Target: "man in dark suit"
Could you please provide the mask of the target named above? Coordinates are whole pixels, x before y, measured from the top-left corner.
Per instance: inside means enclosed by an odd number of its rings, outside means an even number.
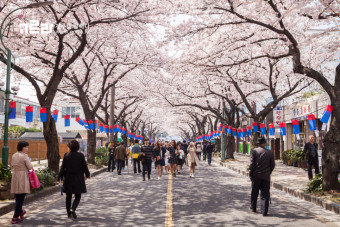
[[[257,143],[258,147],[251,151],[250,156],[249,176],[252,182],[251,201],[251,207],[250,207],[253,212],[256,212],[257,200],[260,189],[261,191],[261,212],[263,216],[267,216],[268,214],[270,195],[270,176],[275,167],[275,162],[273,152],[265,148],[266,141],[264,137],[259,137]]]
[[[314,165],[316,175],[320,173],[319,170],[318,150],[318,144],[314,142],[314,136],[312,135],[310,136],[309,137],[309,142],[305,144],[304,149],[308,163],[307,165],[308,169],[308,175],[310,181],[313,178],[312,167]]]

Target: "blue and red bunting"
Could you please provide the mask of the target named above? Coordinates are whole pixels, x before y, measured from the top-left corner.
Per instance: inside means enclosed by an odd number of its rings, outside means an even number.
[[[269,136],[275,136],[275,129],[274,124],[269,124]]]
[[[232,136],[236,136],[236,128],[232,128]]]
[[[258,127],[257,122],[253,122],[252,125],[253,126],[253,130],[255,133],[258,132]]]
[[[89,129],[89,125],[87,121],[88,120],[83,119],[85,120],[83,120],[84,124],[83,127],[84,125],[85,129]]]
[[[293,130],[293,134],[299,134],[300,133],[299,122],[298,120],[292,120]]]
[[[244,138],[245,138],[245,129],[243,127],[241,130],[241,137]]]
[[[114,131],[113,129],[114,133],[116,133],[118,132],[118,128],[117,125],[114,125]],[[112,125],[111,128],[112,130]],[[110,133],[112,133],[111,131]]]
[[[33,122],[33,106],[27,106],[26,109],[26,122]]]
[[[97,121],[98,120],[94,120],[94,128],[97,129],[98,128]]]
[[[333,106],[327,105],[320,120],[322,122],[325,124],[327,124],[329,120],[331,114],[333,110]]]
[[[99,128],[100,132],[103,132],[104,130],[104,125],[101,123],[99,123]]]
[[[95,129],[94,125],[92,120],[89,120],[88,123],[90,129],[93,130]]]
[[[57,123],[58,115],[58,110],[53,110],[52,116],[55,122],[56,123]]]
[[[232,132],[232,126],[229,126],[227,132],[229,134],[233,133]]]
[[[40,121],[43,122],[47,122],[47,109],[45,108],[40,108]]]
[[[109,133],[113,133],[112,126],[109,126]]]
[[[82,126],[84,126],[85,123],[84,122],[80,117],[78,117],[76,118],[76,122],[77,122]]]
[[[251,127],[249,126],[246,127],[247,131],[246,129],[247,136],[251,136]]]
[[[315,131],[317,129],[316,124],[315,116],[314,114],[310,114],[309,116],[308,114],[308,118],[309,130],[311,131]]]
[[[64,123],[65,127],[69,127],[70,125],[70,115],[65,115],[64,118]]]
[[[242,136],[242,134],[241,129],[237,129],[237,137],[241,138]]]
[[[105,125],[104,128],[105,133],[109,133],[109,126],[107,125]]]
[[[260,131],[261,135],[266,135],[266,131],[265,124],[261,123],[260,126]],[[255,133],[255,130],[254,131]]]
[[[280,135],[282,136],[286,136],[287,135],[286,131],[286,127],[285,123],[281,123],[279,124],[280,128]]]
[[[9,104],[8,120],[9,119],[15,119],[16,117],[16,102],[12,101],[10,101]]]

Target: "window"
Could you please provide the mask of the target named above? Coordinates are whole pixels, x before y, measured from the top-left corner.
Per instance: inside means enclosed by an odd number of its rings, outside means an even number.
[[[62,117],[64,117],[66,115],[70,115],[71,118],[75,118],[80,116],[80,109],[82,108],[78,107],[62,107]]]

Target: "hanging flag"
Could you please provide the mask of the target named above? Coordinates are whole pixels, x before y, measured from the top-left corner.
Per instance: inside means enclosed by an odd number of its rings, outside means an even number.
[[[46,122],[47,120],[47,112],[46,108],[40,108],[40,118],[41,122]]]
[[[112,126],[109,126],[109,133],[113,134],[111,133],[113,133]]]
[[[105,132],[105,133],[109,133],[109,126],[107,125],[104,126]]]
[[[122,134],[124,135],[126,132],[126,128],[122,128]]]
[[[266,138],[266,131],[265,124],[261,123],[260,126],[260,130],[262,136],[263,134]]]
[[[82,126],[84,126],[84,121],[79,117],[77,117],[76,120],[76,122],[80,124]]]
[[[33,122],[33,106],[27,106],[26,109],[26,122]]]
[[[97,120],[94,120],[94,127],[96,131],[97,128]]]
[[[293,134],[295,134],[298,141],[299,139],[300,141],[299,132],[300,134],[299,122],[298,120],[292,120],[293,130]]]
[[[242,137],[242,133],[241,129],[237,129],[237,137],[241,138]]]
[[[220,124],[219,130],[217,131],[222,131],[223,125],[224,124]]]
[[[258,132],[258,127],[257,122],[253,122],[252,125],[253,126],[253,130],[255,133]]]
[[[95,128],[92,120],[90,120],[88,121],[89,127],[91,130],[94,130]]]
[[[232,132],[232,126],[229,126],[227,132],[229,134],[233,133]]]
[[[283,138],[283,141],[286,141],[286,135],[287,135],[286,131],[286,127],[285,123],[281,123],[279,124],[280,128],[280,134]]]
[[[52,116],[55,122],[56,123],[57,123],[58,115],[58,110],[53,110]]]
[[[275,128],[274,124],[269,124],[269,135],[270,137],[274,137],[275,139]]]
[[[251,127],[250,126],[246,126],[247,132],[246,130],[247,136],[251,137]]]
[[[241,130],[241,137],[244,138],[245,138],[245,129],[243,127]]]
[[[222,130],[224,130],[221,132],[226,133],[227,133],[228,126],[226,125],[225,124]]]
[[[322,129],[321,129],[322,131],[325,130],[331,114],[333,110],[333,106],[327,105],[320,120],[322,123],[323,121]]]
[[[118,132],[118,128],[117,125],[114,125],[114,133],[117,133]]]
[[[89,129],[89,125],[87,121],[85,119],[83,120],[85,129]]]
[[[236,128],[232,128],[232,136],[236,136]]]
[[[10,101],[9,104],[8,120],[9,119],[15,119],[16,117],[16,102],[12,101]]]
[[[65,115],[64,117],[64,121],[65,127],[69,127],[70,125],[70,115]]]
[[[315,131],[317,128],[316,129],[316,124],[315,115],[313,114],[312,114],[308,115],[309,130],[311,131]]]
[[[102,123],[101,124],[100,122],[99,127],[100,132],[103,132],[104,131],[104,127]]]

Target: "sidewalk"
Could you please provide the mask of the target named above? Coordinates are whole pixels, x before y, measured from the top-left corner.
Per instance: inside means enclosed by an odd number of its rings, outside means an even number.
[[[314,203],[326,209],[334,212],[340,215],[340,204],[327,200],[319,198],[310,194],[303,192],[307,187],[308,182],[309,182],[308,178],[307,171],[301,168],[284,165],[280,159],[275,161],[276,166],[271,176],[271,186],[279,190],[283,191],[301,199]],[[220,158],[214,158],[213,161],[217,162],[224,166],[245,176],[249,176],[247,169],[249,165],[249,155],[239,154],[234,154],[235,161],[221,162]]]
[[[25,204],[32,202],[43,197],[51,195],[55,193],[60,192],[60,187],[58,183],[57,185],[53,186],[51,186],[33,194],[29,194],[25,199]],[[0,201],[0,216],[5,214],[14,210],[15,203],[15,199],[11,200]],[[108,170],[107,167],[105,167],[98,169],[94,168],[91,166],[89,166],[89,170],[91,174],[92,178],[93,177]],[[33,161],[32,163],[35,170],[39,169],[40,168],[42,169],[47,167],[47,160],[41,160],[39,165],[39,161]]]

